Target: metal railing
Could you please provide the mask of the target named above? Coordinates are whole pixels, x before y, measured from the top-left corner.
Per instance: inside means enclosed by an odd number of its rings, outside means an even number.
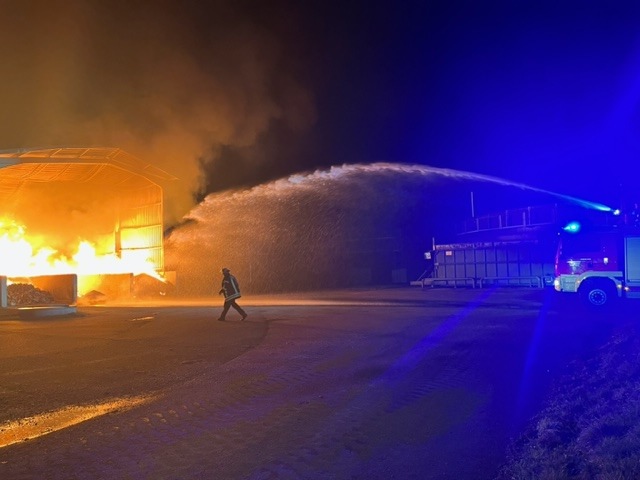
[[[460,234],[464,234],[513,228],[534,227],[558,224],[562,221],[576,217],[586,219],[594,225],[609,226],[617,225],[625,220],[619,216],[613,215],[609,212],[581,207],[562,205],[544,205],[542,206],[531,206],[523,208],[511,209],[468,219],[462,223]]]
[[[528,207],[517,209],[506,210],[501,212],[488,215],[480,216],[466,220],[462,227],[462,233],[468,233],[492,230],[555,224],[558,220],[558,210],[556,205],[548,205],[546,206]]]

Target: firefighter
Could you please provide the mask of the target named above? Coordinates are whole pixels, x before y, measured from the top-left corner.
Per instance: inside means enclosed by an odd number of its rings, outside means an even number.
[[[222,287],[219,292],[219,294],[225,297],[223,310],[220,317],[219,316],[218,321],[225,321],[228,310],[232,307],[239,312],[242,317],[241,320],[245,320],[248,316],[246,312],[236,303],[236,299],[240,298],[241,296],[239,284],[235,276],[231,275],[229,268],[223,268],[222,271],[223,276],[222,283]]]

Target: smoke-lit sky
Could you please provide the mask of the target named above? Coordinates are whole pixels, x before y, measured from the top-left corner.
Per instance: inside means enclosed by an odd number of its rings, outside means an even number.
[[[253,185],[291,173],[342,163],[402,162],[468,170],[606,203],[619,202],[621,189],[638,196],[640,63],[640,6],[637,2],[517,0],[491,1],[331,1],[1,0],[0,147],[4,149],[73,145],[118,146],[155,164],[182,179],[166,206],[177,217],[186,212],[192,193]]]

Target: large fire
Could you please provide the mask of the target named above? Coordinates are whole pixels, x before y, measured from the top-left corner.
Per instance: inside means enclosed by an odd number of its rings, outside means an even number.
[[[3,218],[0,222],[0,275],[8,277],[29,277],[47,275],[78,274],[78,292],[81,296],[92,287],[89,283],[83,285],[83,276],[114,274],[131,274],[136,275],[145,274],[163,281],[162,276],[155,270],[155,266],[149,258],[147,250],[133,251],[128,251],[125,259],[113,252],[113,247],[96,244],[84,239],[78,240],[76,245],[69,246],[74,253],[66,255],[49,246],[33,247],[42,243],[42,239],[28,236],[26,227],[13,219]],[[110,253],[96,253],[110,250]]]

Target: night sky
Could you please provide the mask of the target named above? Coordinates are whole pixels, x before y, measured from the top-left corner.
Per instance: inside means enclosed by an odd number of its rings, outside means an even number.
[[[0,0],[4,23],[0,32],[1,86],[0,149],[87,145],[121,147],[183,179],[183,188],[170,207],[178,218],[195,195],[232,188],[251,186],[289,174],[346,163],[395,162],[468,170],[612,205],[639,196],[640,6],[639,2],[593,1],[295,1],[277,0],[257,2],[75,0],[65,1]]]

